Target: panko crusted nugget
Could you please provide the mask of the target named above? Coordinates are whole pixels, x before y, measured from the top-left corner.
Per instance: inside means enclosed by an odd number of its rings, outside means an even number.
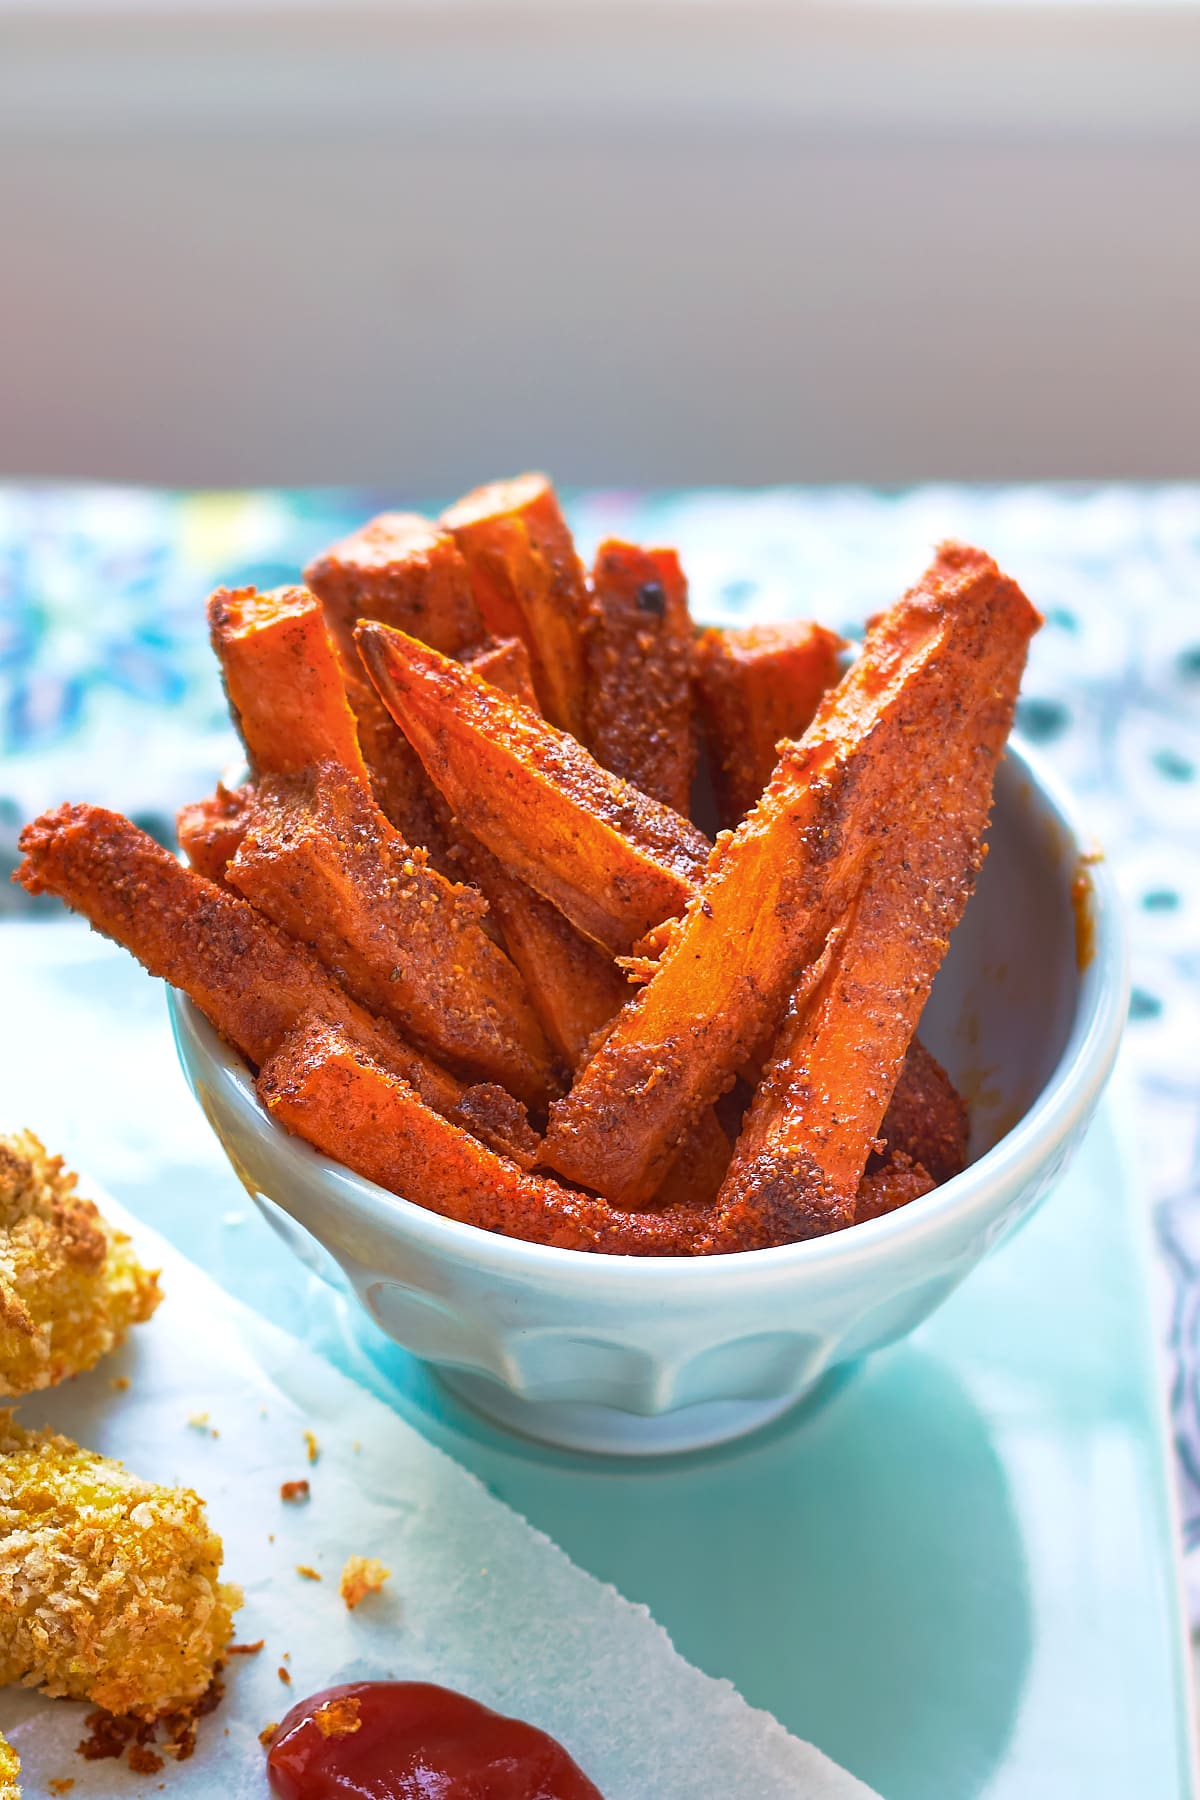
[[[20,1769],[20,1762],[16,1752],[6,1739],[0,1733],[0,1800],[22,1800],[18,1780]]]
[[[92,1201],[76,1192],[76,1177],[30,1132],[0,1137],[0,1395],[11,1396],[49,1387],[90,1368],[122,1342],[131,1326],[149,1319],[161,1299],[156,1274],[141,1267],[127,1236],[108,1225]]]
[[[52,1696],[87,1700],[109,1712],[149,1720],[196,1705],[209,1687],[232,1634],[232,1613],[241,1603],[240,1590],[219,1581],[223,1544],[208,1523],[202,1501],[192,1490],[159,1486],[141,1480],[120,1465],[47,1430],[24,1430],[0,1410],[0,1683],[22,1683]]]

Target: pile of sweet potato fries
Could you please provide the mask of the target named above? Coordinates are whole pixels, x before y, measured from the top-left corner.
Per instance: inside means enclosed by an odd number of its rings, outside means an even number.
[[[689,1255],[760,1249],[836,1230],[905,1204],[962,1168],[967,1145],[964,1104],[913,1032],[980,865],[993,785],[1038,613],[983,552],[947,544],[918,584],[872,623],[845,674],[841,640],[816,624],[695,632],[676,554],[606,541],[585,573],[549,482],[532,475],[476,490],[437,520],[385,514],[316,559],[295,588],[220,590],[209,599],[209,626],[251,778],[181,811],[182,863],[122,817],[89,805],[64,805],[26,827],[21,882],[59,896],[189,996],[256,1071],[259,1099],[281,1125],[383,1187],[461,1222],[549,1245],[613,1253]],[[715,844],[689,816],[699,754],[716,800]]]

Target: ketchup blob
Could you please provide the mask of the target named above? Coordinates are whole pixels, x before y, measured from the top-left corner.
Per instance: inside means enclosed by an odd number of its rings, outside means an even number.
[[[328,1688],[296,1704],[281,1722],[267,1757],[270,1787],[277,1800],[604,1800],[559,1743],[531,1725],[501,1715],[466,1697],[437,1685],[400,1681],[368,1681]]]

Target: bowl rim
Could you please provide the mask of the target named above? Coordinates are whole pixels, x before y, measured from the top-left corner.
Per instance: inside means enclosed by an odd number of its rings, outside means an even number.
[[[177,1053],[190,1083],[194,1064],[204,1062],[219,1072],[235,1106],[250,1118],[259,1135],[268,1131],[283,1159],[295,1158],[362,1221],[403,1231],[431,1252],[488,1265],[496,1275],[598,1283],[607,1278],[661,1287],[663,1281],[701,1286],[733,1275],[768,1281],[791,1272],[886,1254],[891,1246],[936,1234],[949,1215],[988,1211],[998,1191],[1015,1191],[1028,1182],[1080,1120],[1088,1117],[1114,1065],[1128,1008],[1128,953],[1122,909],[1113,872],[1102,851],[1088,849],[1072,802],[1038,755],[1014,732],[1005,751],[1016,775],[1027,780],[1041,814],[1059,829],[1067,859],[1088,872],[1091,955],[1080,971],[1077,1006],[1067,1040],[1050,1076],[1021,1119],[974,1163],[924,1196],[891,1213],[824,1236],[770,1248],[696,1256],[644,1256],[575,1250],[513,1238],[444,1216],[354,1173],[281,1128],[259,1103],[249,1069],[185,994],[168,986],[168,1005]],[[290,1212],[287,1199],[271,1195],[273,1202]]]

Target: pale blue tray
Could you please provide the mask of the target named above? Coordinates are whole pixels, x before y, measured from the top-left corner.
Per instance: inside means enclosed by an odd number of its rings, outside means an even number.
[[[1150,1319],[1145,1220],[1135,1178],[1110,1112],[1103,1114],[1061,1191],[925,1327],[768,1432],[726,1450],[633,1465],[573,1457],[505,1438],[455,1407],[413,1362],[351,1324],[331,1295],[294,1263],[245,1200],[175,1069],[162,995],[122,954],[74,925],[10,924],[0,929],[0,1115],[39,1130],[247,1302],[316,1344],[402,1410],[589,1569],[649,1606],[688,1658],[722,1676],[893,1800],[1172,1800],[1193,1794],[1190,1710],[1167,1439]]]

